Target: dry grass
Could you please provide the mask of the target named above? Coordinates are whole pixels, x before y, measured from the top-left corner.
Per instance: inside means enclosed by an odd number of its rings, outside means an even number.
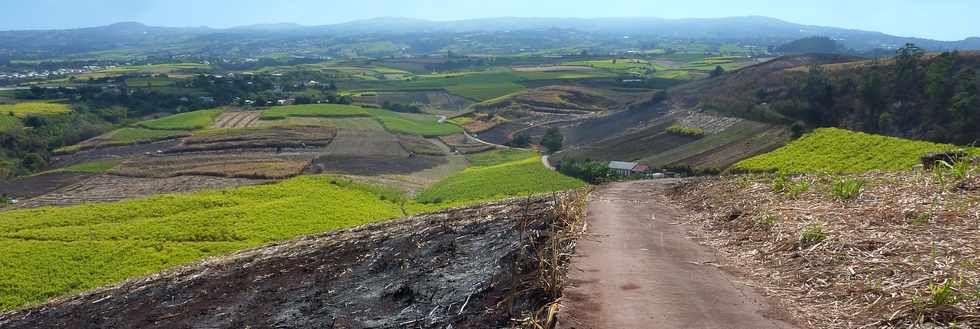
[[[237,151],[231,152],[202,152],[162,156],[146,156],[127,161],[109,172],[114,174],[132,177],[159,178],[193,175],[238,178],[269,179],[279,179],[291,177],[298,175],[309,165],[315,156],[315,152],[285,152],[278,154],[271,152],[252,152],[244,153]]]
[[[942,327],[975,328],[980,325],[980,207],[980,179],[973,177],[957,181],[927,173],[862,174],[848,177],[800,176],[782,181],[783,186],[808,185],[808,189],[775,189],[772,176],[743,176],[693,181],[678,188],[675,193],[693,212],[692,218],[705,242],[723,253],[769,295],[786,302],[785,307],[803,323],[814,328],[875,328]],[[848,200],[834,196],[833,185],[843,179],[867,181],[860,194]]]

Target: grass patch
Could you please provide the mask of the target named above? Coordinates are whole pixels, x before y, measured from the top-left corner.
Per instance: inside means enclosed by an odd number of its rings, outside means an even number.
[[[525,160],[531,158],[535,158],[538,156],[538,152],[523,149],[502,149],[466,155],[466,158],[472,166],[481,167],[488,167],[516,161]]]
[[[371,115],[367,110],[361,107],[352,105],[328,104],[309,104],[307,105],[297,105],[274,107],[264,111],[261,118],[264,120],[271,120],[284,119],[288,117],[366,117]]]
[[[211,109],[209,110],[202,110],[177,114],[153,120],[144,121],[137,124],[138,126],[151,129],[164,130],[193,130],[204,129],[211,125],[216,117],[222,113],[225,109]]]
[[[50,298],[78,292],[208,257],[308,234],[324,232],[460,204],[425,205],[401,198],[390,190],[325,176],[305,176],[276,184],[185,194],[165,195],[113,203],[7,211],[0,214],[0,265],[0,311],[42,302]]]
[[[116,167],[122,160],[98,160],[94,161],[81,163],[66,167],[56,169],[40,173],[37,175],[63,172],[86,173],[104,173]]]
[[[20,102],[22,103],[0,105],[0,114],[11,114],[16,117],[23,118],[32,115],[54,115],[72,112],[69,106],[65,104],[48,102]]]
[[[418,195],[416,199],[420,202],[429,203],[488,200],[497,198],[523,196],[531,194],[551,192],[571,189],[587,185],[580,180],[565,176],[544,167],[539,158],[535,157],[526,159],[487,167],[472,167],[438,182]]]
[[[351,105],[315,104],[313,105],[306,105],[275,107],[265,111],[261,117],[265,120],[271,120],[284,119],[288,117],[333,117],[337,118],[348,117],[371,117],[378,121],[389,131],[399,133],[430,137],[443,136],[463,132],[458,126],[446,123],[439,123],[435,117],[423,115],[396,113],[388,110],[364,108]]]
[[[144,143],[173,138],[187,134],[188,132],[171,130],[158,130],[142,128],[126,127],[117,130],[111,134],[106,142],[115,145],[120,145]]]
[[[835,128],[821,128],[775,151],[744,160],[734,165],[732,169],[736,171],[757,172],[825,173],[861,173],[871,171],[898,171],[907,170],[920,163],[920,157],[926,153],[954,150],[962,148],[954,145],[909,140],[891,137],[854,132]],[[972,153],[977,153],[977,149],[972,149]]]
[[[6,115],[0,112],[0,133],[16,129],[22,127],[22,123],[20,119],[16,116]]]

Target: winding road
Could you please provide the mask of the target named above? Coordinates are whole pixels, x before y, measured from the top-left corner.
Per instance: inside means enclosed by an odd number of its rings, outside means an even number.
[[[675,180],[659,180],[615,183],[604,186],[589,198],[588,235],[579,241],[569,276],[571,286],[565,289],[558,328],[570,329],[641,328],[730,328],[774,329],[797,328],[785,316],[771,305],[768,300],[721,269],[714,253],[689,237],[685,225],[680,223],[683,211],[671,205],[664,192]]]

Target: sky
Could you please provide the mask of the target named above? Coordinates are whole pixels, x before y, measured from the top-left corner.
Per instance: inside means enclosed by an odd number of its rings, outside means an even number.
[[[629,0],[308,0],[0,0],[0,30],[68,28],[97,26],[126,21],[133,21],[156,26],[206,26],[221,28],[262,23],[297,23],[305,25],[324,25],[362,19],[393,16],[440,20],[451,20],[508,16],[519,17],[576,17],[580,18],[617,17],[705,18],[756,15],[773,17],[796,23],[877,31],[900,36],[923,37],[942,40],[956,40],[980,35],[980,26],[975,17],[980,8],[979,0],[785,0],[697,0],[691,1]]]

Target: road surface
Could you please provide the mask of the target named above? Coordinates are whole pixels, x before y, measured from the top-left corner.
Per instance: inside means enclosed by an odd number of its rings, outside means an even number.
[[[686,228],[682,223],[681,210],[668,206],[663,191],[672,180],[615,183],[605,186],[592,195],[589,202],[588,235],[579,241],[569,276],[571,286],[566,288],[561,307],[559,328],[571,329],[632,328],[797,328],[784,320],[788,318],[772,307],[769,301],[718,268],[715,253],[688,237]]]

